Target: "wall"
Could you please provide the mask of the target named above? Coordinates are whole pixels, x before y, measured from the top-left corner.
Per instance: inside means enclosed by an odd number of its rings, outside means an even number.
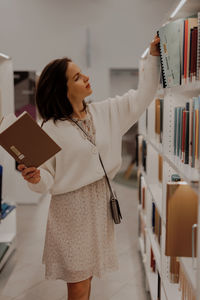
[[[97,101],[109,96],[109,68],[138,68],[138,59],[153,38],[158,27],[162,24],[163,16],[168,13],[174,1],[169,0],[83,0],[17,0],[0,0],[0,52],[6,53],[12,57],[14,66],[14,70],[34,70],[39,71],[51,60],[58,57],[69,56],[91,77],[91,82],[93,90],[92,98]],[[91,36],[91,67],[87,69],[86,62],[86,31],[89,27]]]

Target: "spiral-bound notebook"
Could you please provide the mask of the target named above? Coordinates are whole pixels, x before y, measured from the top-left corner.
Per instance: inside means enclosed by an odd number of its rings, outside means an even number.
[[[178,85],[182,84],[181,83],[181,47],[180,42],[181,30],[181,26],[183,22],[183,18],[179,20],[175,21],[167,24],[159,29],[157,33],[160,38],[160,55],[162,72],[163,82],[163,87],[170,87]]]
[[[19,164],[24,164],[28,167],[33,166],[38,167],[54,155],[61,150],[60,146],[45,132],[27,112],[23,112],[17,119],[13,113],[5,117],[0,124],[0,144]]]

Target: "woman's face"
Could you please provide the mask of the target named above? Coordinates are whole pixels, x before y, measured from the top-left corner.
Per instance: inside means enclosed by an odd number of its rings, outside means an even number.
[[[82,73],[80,69],[75,63],[71,62],[69,62],[66,74],[67,79],[68,93],[68,98],[73,101],[74,100],[79,100],[81,101],[86,97],[92,94],[92,90],[89,83],[89,77],[83,74]]]

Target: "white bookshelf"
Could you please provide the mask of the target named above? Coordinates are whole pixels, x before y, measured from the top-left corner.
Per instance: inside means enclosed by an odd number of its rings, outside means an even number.
[[[5,115],[9,114],[14,112],[14,92],[13,71],[13,67],[11,59],[5,55],[0,55],[0,119]],[[5,152],[3,148],[0,147],[0,163],[3,167],[2,197],[3,201],[9,204],[14,205],[16,204],[16,199],[15,195],[16,189],[16,179],[14,170],[15,166],[14,160]],[[0,227],[0,242],[8,245],[9,247],[6,253],[3,258],[0,262],[0,271],[16,247],[16,209],[14,208],[5,218],[1,220]]]
[[[147,144],[146,172],[145,173],[143,167],[139,167],[144,178],[146,190],[145,200],[146,204],[145,214],[146,226],[145,230],[146,234],[146,253],[144,253],[144,242],[141,236],[139,236],[139,248],[142,254],[146,277],[149,287],[149,291],[151,295],[151,299],[157,299],[155,289],[157,286],[157,278],[156,273],[152,273],[150,269],[150,247],[152,248],[156,263],[156,267],[160,274],[161,278],[161,299],[169,300],[173,299],[182,300],[182,295],[179,284],[170,283],[170,258],[165,255],[166,218],[166,183],[171,180],[171,174],[179,174],[181,178],[187,182],[195,191],[200,197],[200,186],[199,182],[200,178],[199,170],[183,164],[180,159],[174,156],[173,149],[174,113],[174,107],[179,106],[184,106],[187,101],[192,97],[200,95],[200,81],[193,81],[176,87],[163,89],[160,85],[154,100],[148,107],[148,126],[146,129],[146,111],[141,117],[138,123],[138,130],[143,136]],[[200,212],[200,202],[199,200],[198,221],[198,231],[197,257],[193,259],[184,257],[179,258],[180,265],[190,284],[196,295],[196,300],[200,300],[200,265],[200,232],[199,228]],[[163,138],[161,144],[155,132],[155,98],[164,99]],[[151,228],[151,217],[152,201],[154,202],[162,221],[161,245],[160,246]],[[200,11],[200,1],[188,1],[177,14],[176,19],[183,17],[187,17],[199,11]],[[161,155],[163,159],[163,169],[162,184],[158,179],[158,155]],[[141,214],[142,207],[140,204],[137,212]],[[169,18],[169,14],[164,17],[165,23]],[[176,1],[173,8],[175,8],[180,1]]]

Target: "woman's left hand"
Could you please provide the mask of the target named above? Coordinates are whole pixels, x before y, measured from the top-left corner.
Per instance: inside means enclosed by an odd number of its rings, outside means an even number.
[[[153,56],[160,56],[160,52],[159,48],[160,38],[156,35],[150,45],[150,54]]]

